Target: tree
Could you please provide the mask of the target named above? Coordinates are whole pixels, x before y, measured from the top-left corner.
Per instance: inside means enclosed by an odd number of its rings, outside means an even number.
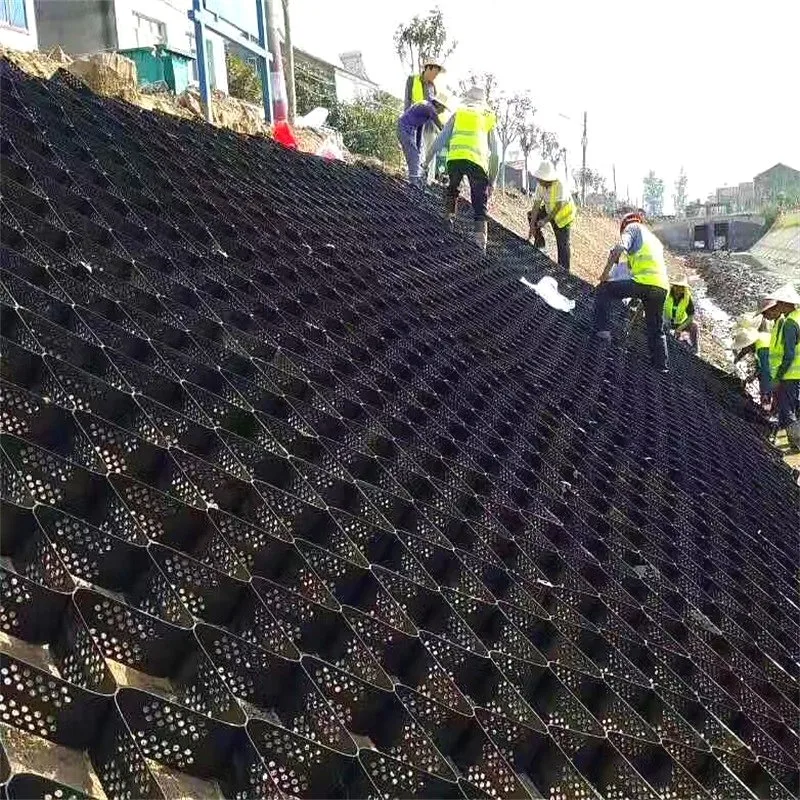
[[[682,166],[679,175],[675,183],[675,191],[673,198],[674,209],[677,216],[683,216],[687,205],[687,189],[688,179]]]
[[[531,98],[525,93],[509,95],[501,94],[488,103],[496,115],[496,131],[501,150],[500,166],[501,186],[505,189],[505,158],[509,145],[518,138],[523,127],[532,110]]]
[[[654,171],[650,170],[648,174],[643,180],[643,204],[648,216],[660,216],[663,212],[664,181],[656,176]]]
[[[576,186],[583,187],[585,181],[585,187],[592,192],[599,194],[606,194],[606,178],[599,172],[587,167],[586,169],[580,168],[574,171],[573,176]]]
[[[521,127],[518,135],[520,151],[522,151],[524,164],[523,179],[524,188],[528,190],[529,172],[529,160],[530,154],[535,148],[539,139],[540,129],[534,124],[533,119],[536,109],[531,109],[526,120]]]
[[[228,77],[228,93],[232,96],[253,103],[261,104],[263,100],[261,85],[256,69],[252,64],[229,50],[226,54],[226,65]]]
[[[551,161],[556,165],[561,155],[561,147],[555,134],[549,131],[540,131],[538,146],[543,160]]]
[[[441,62],[451,55],[457,46],[457,42],[449,40],[441,9],[437,7],[424,16],[416,15],[406,24],[398,27],[394,35],[394,42],[397,54],[403,64],[406,64],[411,72],[420,72],[427,59],[434,59]]]
[[[487,72],[479,73],[469,72],[467,79],[459,81],[459,93],[463,96],[470,88],[479,87],[483,89],[487,103],[491,105],[494,102],[497,91],[497,78],[493,73]]]
[[[351,103],[341,103],[334,106],[330,118],[330,124],[341,132],[345,146],[352,153],[374,157],[389,165],[400,166],[403,161],[396,131],[397,118],[402,112],[400,101],[385,92],[376,92],[370,97],[357,100]]]

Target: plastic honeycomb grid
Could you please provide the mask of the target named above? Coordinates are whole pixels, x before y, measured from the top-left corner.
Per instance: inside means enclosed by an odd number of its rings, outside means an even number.
[[[0,281],[2,554],[2,735],[11,729],[48,740],[89,761],[107,797],[173,797],[177,779],[211,782],[226,797],[319,797],[783,798],[797,795],[800,703],[790,567],[798,494],[788,474],[759,441],[758,420],[742,398],[704,364],[675,349],[671,380],[647,373],[643,335],[605,352],[589,346],[590,288],[493,223],[487,257],[444,230],[435,217],[438,202],[366,170],[284,151],[271,142],[153,114],[96,96],[62,70],[47,81],[28,77],[3,59]],[[89,795],[59,776],[26,772],[1,748],[0,790],[7,797]],[[578,304],[570,317],[547,308],[517,280],[553,275]]]

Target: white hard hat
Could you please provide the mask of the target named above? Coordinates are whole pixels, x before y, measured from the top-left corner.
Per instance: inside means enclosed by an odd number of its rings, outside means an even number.
[[[549,161],[542,161],[533,175],[536,179],[544,181],[553,181],[558,180],[558,174],[553,164]]]
[[[446,69],[440,58],[436,57],[427,57],[422,60],[423,68],[430,66],[437,67],[441,73],[445,73]]]

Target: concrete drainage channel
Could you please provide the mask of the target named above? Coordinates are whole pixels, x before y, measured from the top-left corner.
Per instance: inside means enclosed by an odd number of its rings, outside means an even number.
[[[789,473],[762,443],[745,404],[710,367],[675,349],[670,377],[650,372],[640,334],[598,350],[589,340],[590,287],[571,277],[560,286],[577,304],[572,315],[551,310],[518,280],[556,273],[553,265],[517,237],[493,226],[488,257],[444,230],[431,205],[385,177],[281,150],[277,145],[96,98],[64,75],[38,82],[2,61],[2,425],[2,671],[0,780],[6,796],[181,797],[795,797],[798,792],[798,628],[792,596],[798,494]]]

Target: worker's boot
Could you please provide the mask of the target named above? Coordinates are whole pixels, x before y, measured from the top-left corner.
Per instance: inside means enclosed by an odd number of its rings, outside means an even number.
[[[786,431],[788,441],[794,450],[800,450],[800,420],[792,422],[787,428]]]
[[[476,243],[483,253],[486,251],[488,236],[488,222],[484,220],[474,222],[474,237]]]

